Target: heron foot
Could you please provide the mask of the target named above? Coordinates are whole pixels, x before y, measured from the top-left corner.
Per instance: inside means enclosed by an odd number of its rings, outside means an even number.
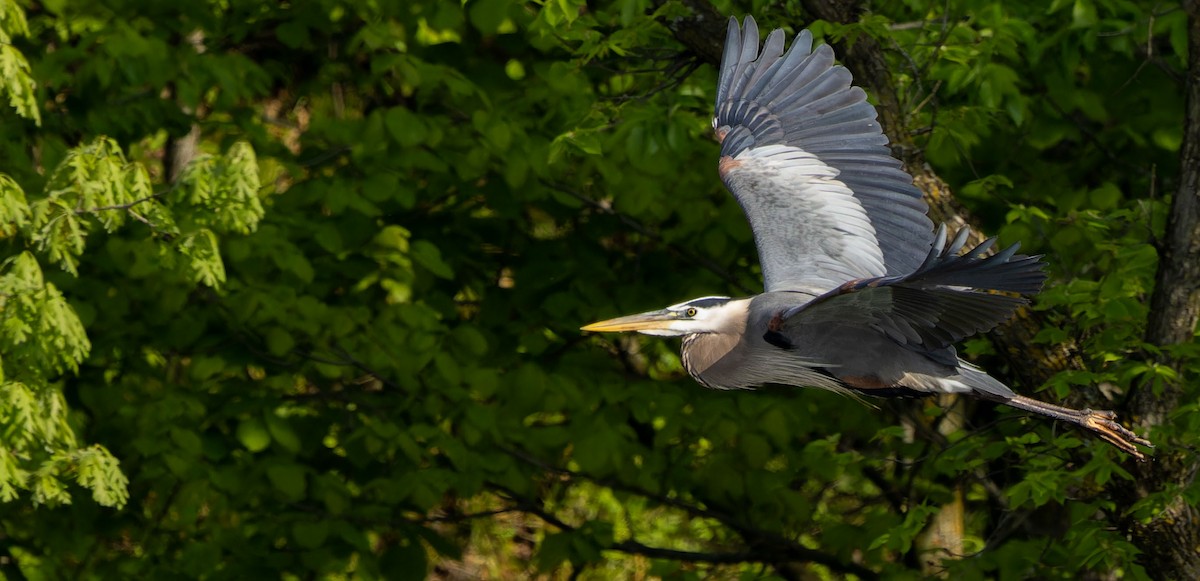
[[[1079,424],[1095,433],[1106,442],[1129,454],[1140,461],[1145,461],[1145,456],[1138,450],[1137,445],[1153,448],[1153,444],[1149,440],[1138,435],[1115,421],[1116,415],[1113,411],[1084,409]]]
[[[1138,435],[1116,421],[1117,414],[1111,410],[1073,409],[1048,403],[1018,395],[1003,403],[1015,408],[1047,416],[1056,419],[1073,423],[1089,430],[1113,446],[1129,454],[1139,461],[1145,461],[1145,456],[1138,448],[1138,446],[1153,448],[1153,444],[1149,440]]]

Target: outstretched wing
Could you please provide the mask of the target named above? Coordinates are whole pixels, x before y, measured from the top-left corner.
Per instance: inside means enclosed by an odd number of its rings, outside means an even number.
[[[752,17],[746,16],[744,30],[731,18],[721,70],[713,125],[722,144],[719,172],[748,217],[758,248],[766,291],[802,290],[819,293],[831,290],[847,280],[905,274],[917,269],[929,247],[932,228],[920,192],[890,153],[875,111],[860,88],[851,86],[850,72],[834,62],[832,50],[826,44],[812,50],[812,34],[803,30],[785,54],[783,30],[772,31],[759,52],[758,29]]]
[[[934,351],[946,348],[972,335],[990,330],[1010,317],[1017,307],[1027,302],[1024,298],[998,294],[994,291],[1031,295],[1039,292],[1046,277],[1039,256],[1016,255],[1017,244],[991,256],[982,256],[996,239],[990,239],[964,254],[958,255],[969,233],[964,227],[950,244],[946,245],[946,229],[942,225],[922,265],[909,275],[852,280],[806,304],[794,307],[780,313],[770,332],[780,333],[786,338],[791,330],[803,325],[829,325],[860,326],[877,330],[903,345],[924,351]]]

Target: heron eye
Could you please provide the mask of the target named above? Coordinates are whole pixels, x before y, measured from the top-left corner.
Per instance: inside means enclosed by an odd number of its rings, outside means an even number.
[[[690,318],[696,316],[697,312],[698,312],[696,308],[689,308],[685,311],[685,315]]]

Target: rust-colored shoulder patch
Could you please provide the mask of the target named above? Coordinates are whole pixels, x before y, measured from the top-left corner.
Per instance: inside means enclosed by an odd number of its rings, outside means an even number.
[[[784,318],[785,310],[778,310],[773,316],[768,323],[768,331],[777,332],[781,331]]]
[[[729,132],[728,126],[723,126],[715,130],[716,137],[719,143],[723,142],[723,141]]]
[[[718,168],[720,175],[723,176],[732,171],[743,164],[731,156],[722,156],[719,161]]]

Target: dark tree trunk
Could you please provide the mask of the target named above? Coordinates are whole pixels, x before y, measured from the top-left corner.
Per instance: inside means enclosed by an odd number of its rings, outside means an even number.
[[[1180,184],[1172,202],[1166,233],[1159,247],[1160,258],[1145,338],[1148,343],[1165,347],[1193,341],[1200,312],[1200,1],[1184,2],[1188,15],[1188,70],[1185,78],[1186,104],[1183,146],[1181,152]],[[1161,442],[1154,462],[1135,466],[1135,482],[1113,482],[1114,494],[1126,507],[1152,493],[1170,490],[1174,493],[1160,512],[1146,523],[1129,517],[1120,523],[1143,553],[1139,560],[1155,579],[1200,579],[1200,511],[1188,504],[1182,493],[1193,482],[1200,463],[1195,455],[1176,442]],[[1129,399],[1126,412],[1147,427],[1164,424],[1183,398],[1183,379],[1177,383],[1162,385],[1158,391],[1149,385],[1141,386]],[[1166,351],[1158,357],[1158,363],[1178,367],[1177,362]]]
[[[1159,248],[1160,259],[1155,291],[1152,297],[1146,338],[1149,343],[1166,346],[1189,342],[1194,338],[1197,322],[1200,317],[1200,3],[1194,0],[1186,3],[1189,28],[1188,58],[1185,130],[1181,156],[1180,186],[1173,200],[1165,237]]]

